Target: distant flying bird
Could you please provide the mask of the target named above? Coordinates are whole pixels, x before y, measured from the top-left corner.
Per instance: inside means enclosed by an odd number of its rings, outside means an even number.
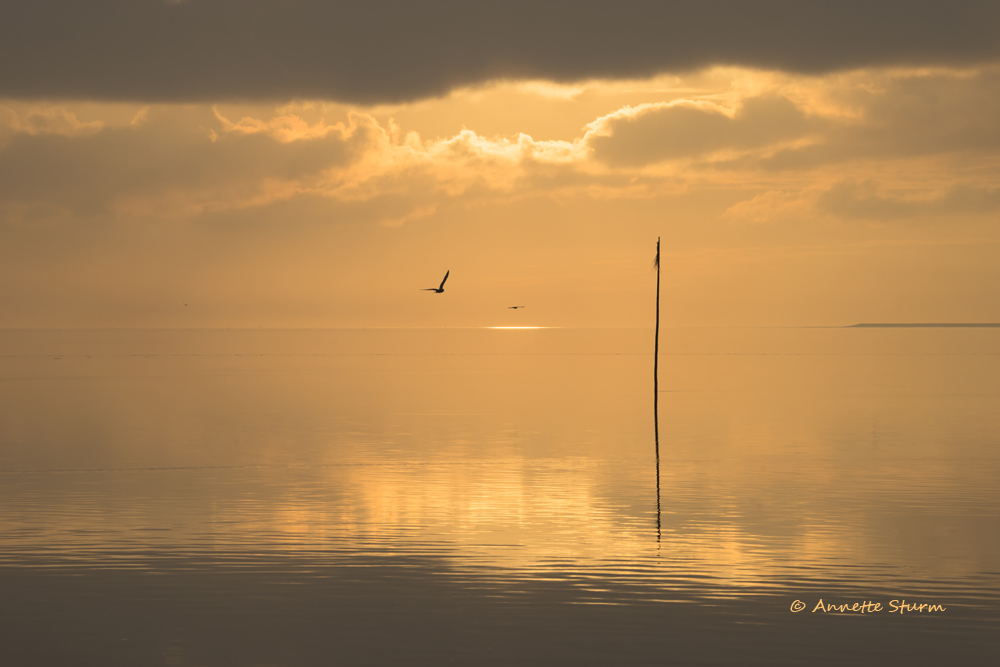
[[[448,278],[451,270],[448,270],[443,280],[438,288],[424,288],[420,291],[432,291],[439,294],[444,292],[444,285]]]
[[[526,306],[511,306],[507,308],[510,309],[516,309],[523,308]]]

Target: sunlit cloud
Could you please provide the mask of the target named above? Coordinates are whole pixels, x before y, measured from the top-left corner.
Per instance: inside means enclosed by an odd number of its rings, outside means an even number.
[[[299,195],[317,195],[345,201],[364,201],[388,195],[416,197],[413,211],[383,221],[393,226],[424,217],[441,204],[426,197],[467,198],[473,193],[524,196],[578,192],[602,198],[648,196],[715,182],[770,182],[768,187],[730,215],[753,206],[753,219],[760,219],[779,192],[787,193],[804,169],[815,172],[812,187],[837,180],[816,171],[846,162],[901,160],[934,153],[962,151],[979,154],[1000,140],[992,120],[1000,110],[1000,95],[993,94],[997,71],[899,70],[834,75],[816,78],[725,69],[690,77],[693,81],[665,81],[689,92],[667,100],[618,106],[584,124],[571,141],[529,135],[491,136],[467,127],[450,136],[429,139],[391,119],[382,122],[370,112],[316,103],[298,103],[235,119],[215,106],[195,124],[168,108],[141,107],[130,120],[131,134],[97,120],[81,121],[66,104],[18,111],[0,106],[7,138],[55,135],[91,140],[71,150],[83,159],[92,150],[94,174],[122,212],[140,210],[143,198],[152,210],[166,201],[170,210],[194,211],[260,206]],[[130,193],[136,177],[123,180],[106,171],[124,164],[100,157],[115,145],[114,151],[148,155],[151,161],[168,153],[178,170],[172,177],[162,163],[154,168],[163,183],[188,181],[212,162],[217,176],[195,187],[172,188],[160,195]],[[508,87],[567,99],[605,94],[614,99],[629,86],[592,82],[571,88],[534,82]],[[36,183],[14,195],[45,187],[40,172]],[[176,205],[187,196],[193,201],[191,208]],[[66,153],[71,148],[49,146],[45,150]],[[492,87],[468,95],[490,95]],[[187,136],[177,144],[178,132]]]
[[[266,120],[249,117],[244,117],[234,123],[221,114],[217,108],[213,107],[213,113],[222,125],[222,132],[235,133],[245,135],[264,134],[284,143],[323,138],[331,133],[335,133],[342,139],[349,139],[357,128],[357,124],[353,122],[346,126],[342,121],[332,125],[328,125],[323,121],[311,125],[303,119],[293,114],[280,115]]]
[[[61,105],[51,106],[33,105],[20,112],[9,106],[0,104],[0,146],[2,146],[4,138],[19,133],[33,136],[51,134],[73,137],[91,135],[105,126],[101,121],[80,121],[74,113]]]

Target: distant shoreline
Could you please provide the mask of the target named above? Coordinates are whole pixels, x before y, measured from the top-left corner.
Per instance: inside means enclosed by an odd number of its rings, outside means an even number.
[[[1000,328],[1000,323],[860,323],[851,325],[843,328]]]

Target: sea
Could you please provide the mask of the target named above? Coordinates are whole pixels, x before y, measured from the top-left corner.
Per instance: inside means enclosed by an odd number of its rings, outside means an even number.
[[[658,390],[654,395],[654,331],[650,329],[408,329],[0,330],[0,664],[16,667],[281,667],[347,665],[995,665],[1000,653],[1000,334],[998,328],[665,328],[659,333]]]

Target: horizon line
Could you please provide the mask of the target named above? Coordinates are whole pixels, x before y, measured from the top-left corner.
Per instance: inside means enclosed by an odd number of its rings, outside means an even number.
[[[0,331],[230,331],[291,331],[374,330],[420,330],[549,329],[621,330],[647,330],[651,326],[601,326],[513,325],[439,326],[310,326],[204,326],[200,327],[154,326],[0,326]],[[704,325],[700,324],[667,326],[662,328],[675,330],[688,329],[833,329],[856,328],[1000,328],[1000,322],[920,322],[912,323],[902,322],[892,323],[864,322],[847,325],[839,324],[799,325]]]
[[[860,323],[847,326],[843,328],[995,328],[1000,327],[1000,323],[992,322],[969,323],[953,322],[925,322],[921,323]]]

